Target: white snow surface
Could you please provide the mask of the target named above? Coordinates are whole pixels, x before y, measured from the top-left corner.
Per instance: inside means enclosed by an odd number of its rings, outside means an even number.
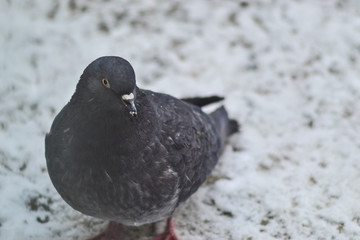
[[[64,0],[1,0],[0,5],[0,65],[1,73],[0,98],[0,240],[41,239],[85,239],[98,233],[105,228],[106,222],[85,216],[69,207],[61,198],[53,187],[47,172],[44,151],[44,138],[55,116],[69,100],[84,68],[97,57],[108,55],[122,56],[130,61],[136,72],[138,85],[143,88],[166,93],[179,97],[206,96],[216,94],[226,97],[224,103],[230,115],[242,124],[241,133],[233,136],[213,173],[208,180],[175,216],[176,232],[181,240],[229,239],[360,239],[360,1],[356,0],[200,0],[186,1],[138,0],[108,1]]]

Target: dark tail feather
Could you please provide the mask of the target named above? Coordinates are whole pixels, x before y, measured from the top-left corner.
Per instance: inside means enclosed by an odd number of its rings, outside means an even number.
[[[224,100],[224,98],[223,97],[215,96],[211,96],[209,97],[202,97],[186,98],[180,99],[182,100],[189,103],[200,107],[213,103],[218,102]]]
[[[233,119],[229,119],[228,133],[228,137],[229,136],[237,132],[239,132],[240,128],[240,127],[239,123],[235,120]]]
[[[210,115],[214,122],[217,128],[217,129],[222,141],[222,145],[223,147],[228,137],[233,134],[239,131],[240,126],[239,125],[237,121],[233,119],[229,119],[227,112],[224,107],[225,106],[222,106],[216,110],[212,113]]]

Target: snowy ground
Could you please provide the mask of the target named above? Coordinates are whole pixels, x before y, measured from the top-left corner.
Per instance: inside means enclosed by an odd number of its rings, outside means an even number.
[[[17,0],[1,0],[0,7],[1,56],[0,118],[0,239],[12,240],[35,239],[84,239],[99,232],[106,225],[102,221],[84,216],[70,208],[60,197],[53,187],[47,173],[44,155],[44,137],[57,113],[70,98],[82,71],[95,58],[105,55],[117,55],[128,59],[134,67],[140,87],[172,94],[178,97],[218,94],[226,97],[225,104],[231,116],[242,122],[242,133],[233,137],[217,168],[207,182],[175,216],[176,230],[181,240],[230,239],[360,239],[360,0],[269,0],[237,1],[223,0],[167,1],[156,0],[98,1],[74,0],[65,1]]]

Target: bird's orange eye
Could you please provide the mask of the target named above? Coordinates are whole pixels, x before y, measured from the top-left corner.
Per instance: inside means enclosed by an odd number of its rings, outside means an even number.
[[[103,78],[102,81],[102,83],[105,87],[110,88],[110,84],[108,80],[106,79],[108,78]]]

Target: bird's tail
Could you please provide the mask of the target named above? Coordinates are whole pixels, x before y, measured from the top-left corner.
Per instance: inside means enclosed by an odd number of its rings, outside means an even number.
[[[213,95],[215,96],[203,97],[184,98],[180,99],[191,104],[196,105],[196,106],[201,107],[214,103],[224,100],[224,98],[222,97],[217,96]]]
[[[223,147],[228,137],[233,134],[239,131],[240,127],[239,123],[235,120],[233,119],[229,119],[226,109],[225,109],[223,105],[216,110],[212,113],[210,115],[214,122],[222,141],[222,143]]]

